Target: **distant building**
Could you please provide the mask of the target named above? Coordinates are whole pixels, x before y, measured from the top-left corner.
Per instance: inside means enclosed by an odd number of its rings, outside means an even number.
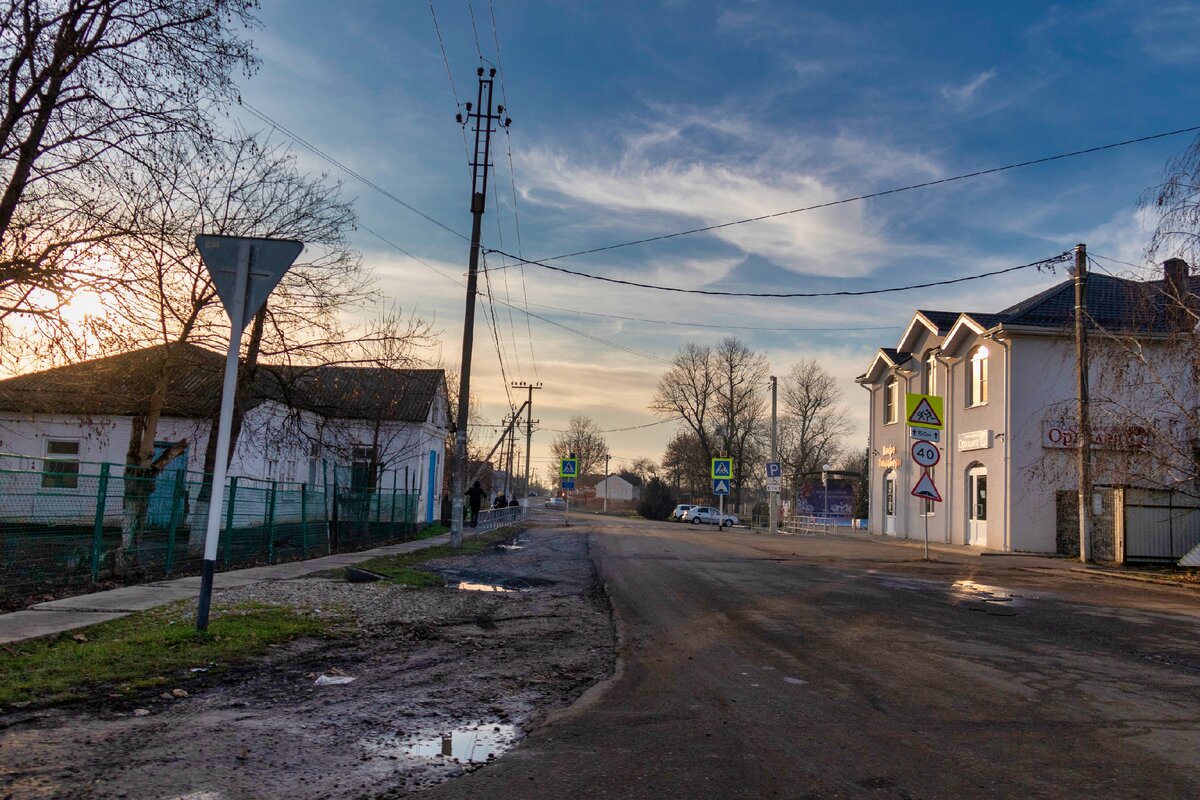
[[[1069,552],[1078,547],[1077,527],[1075,421],[1074,281],[1069,279],[997,313],[917,310],[895,348],[881,348],[858,381],[870,394],[870,532],[912,538],[922,537],[927,522],[930,540],[1010,551]],[[1120,408],[1154,408],[1170,394],[1194,410],[1200,397],[1195,370],[1173,363],[1167,343],[1173,334],[1190,336],[1196,320],[1186,309],[1182,317],[1163,298],[1185,297],[1194,308],[1186,262],[1168,260],[1162,281],[1133,281],[1092,272],[1088,274],[1086,304],[1090,327],[1137,336],[1157,374],[1157,386],[1144,371],[1118,376],[1111,368],[1120,351],[1096,354],[1089,374],[1098,410],[1093,416],[1097,486],[1159,488],[1171,485],[1170,466],[1150,465],[1144,447],[1145,430],[1121,415]],[[912,462],[910,433],[905,418],[905,393],[935,394],[945,400],[945,420],[940,443],[941,459],[930,471],[943,502],[918,499],[910,494],[923,469]],[[1096,556],[1120,560],[1123,541],[1110,531],[1109,553]],[[1195,432],[1177,431],[1182,451],[1190,453]],[[1097,509],[1109,501],[1097,493]]]

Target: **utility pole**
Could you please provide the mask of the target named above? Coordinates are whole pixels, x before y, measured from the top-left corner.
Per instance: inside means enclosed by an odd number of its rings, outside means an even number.
[[[1078,446],[1077,457],[1080,561],[1086,563],[1091,559],[1091,529],[1090,508],[1092,488],[1091,477],[1091,450],[1092,438],[1090,428],[1088,357],[1085,317],[1087,310],[1086,290],[1087,272],[1086,245],[1081,243],[1074,248],[1075,262],[1074,266],[1076,355],[1078,415]]]
[[[609,468],[610,455],[606,452],[605,457],[605,469],[604,488],[603,511],[607,513],[607,503]]]
[[[490,145],[494,122],[506,128],[512,121],[504,115],[504,106],[498,106],[496,115],[492,113],[493,79],[496,71],[493,67],[485,78],[484,70],[481,66],[477,71],[479,85],[476,105],[466,104],[466,118],[460,113],[455,117],[461,126],[474,119],[475,145],[472,163],[472,183],[471,210],[473,219],[469,255],[469,262],[455,438],[455,465],[452,489],[451,547],[461,548],[463,541],[464,496],[467,470],[467,432],[469,409],[471,366],[482,218],[486,205],[487,182],[490,169]]]
[[[777,380],[776,376],[770,376],[771,396],[771,463],[778,463],[777,416]],[[778,533],[778,506],[779,492],[769,491],[769,534],[773,536]]]
[[[526,425],[526,446],[524,480],[524,494],[527,498],[529,493],[530,477],[532,420],[532,392],[536,389],[540,389],[544,386],[539,382],[534,384],[523,382],[511,382],[512,388],[523,388],[528,390]]]

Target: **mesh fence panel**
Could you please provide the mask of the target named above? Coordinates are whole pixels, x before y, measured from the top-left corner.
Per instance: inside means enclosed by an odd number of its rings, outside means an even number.
[[[143,477],[121,465],[80,462],[47,466],[46,459],[0,458],[0,550],[0,598],[26,598],[108,583],[132,583],[200,571],[211,491],[199,473],[174,471]],[[333,552],[362,549],[413,537],[416,530],[417,494],[400,489],[366,490],[276,482],[233,477],[224,490],[217,559],[218,571],[309,558]]]

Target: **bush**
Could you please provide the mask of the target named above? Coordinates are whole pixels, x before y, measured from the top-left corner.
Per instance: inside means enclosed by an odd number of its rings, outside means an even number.
[[[648,483],[644,486],[637,509],[638,513],[645,518],[655,520],[662,520],[668,518],[675,506],[675,501],[667,486],[659,478],[651,478]]]

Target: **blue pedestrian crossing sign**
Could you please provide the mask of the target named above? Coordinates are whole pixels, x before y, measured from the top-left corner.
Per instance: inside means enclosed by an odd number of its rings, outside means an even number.
[[[712,458],[712,464],[711,477],[714,479],[723,478],[728,479],[732,477],[732,458],[724,457]]]
[[[723,478],[713,478],[713,495],[726,495],[730,494],[730,480]]]
[[[560,461],[560,477],[564,478],[573,479],[578,476],[578,459],[567,458]]]

